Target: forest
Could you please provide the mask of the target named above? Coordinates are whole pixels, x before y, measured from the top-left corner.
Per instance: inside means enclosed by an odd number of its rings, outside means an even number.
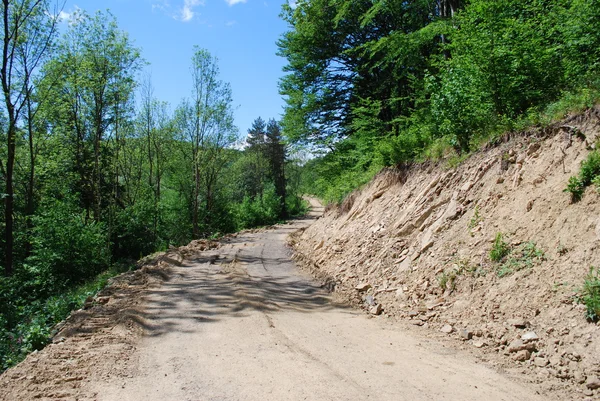
[[[283,6],[282,16],[290,27],[278,42],[279,54],[288,61],[279,88],[287,103],[282,122],[283,129],[290,142],[309,147],[317,156],[305,165],[306,182],[315,183],[306,189],[328,202],[339,202],[352,190],[366,183],[383,167],[408,165],[425,160],[442,161],[454,166],[483,144],[495,141],[504,133],[544,125],[561,118],[567,113],[591,107],[600,97],[600,0],[416,0],[412,1],[316,0],[299,0],[296,4]]]
[[[134,268],[138,258],[201,238],[213,238],[242,229],[272,224],[303,212],[304,202],[298,197],[299,169],[283,140],[282,130],[277,120],[257,117],[248,133],[240,133],[234,123],[231,86],[220,79],[218,60],[206,50],[196,47],[190,63],[191,87],[176,109],[155,97],[151,77],[143,72],[146,63],[140,51],[108,11],[91,15],[80,10],[60,29],[57,8],[46,0],[18,0],[2,2],[3,32],[1,78],[3,100],[0,115],[0,184],[2,188],[0,258],[3,272],[0,282],[0,372],[18,362],[30,351],[42,348],[50,339],[53,327],[104,285],[112,275]]]

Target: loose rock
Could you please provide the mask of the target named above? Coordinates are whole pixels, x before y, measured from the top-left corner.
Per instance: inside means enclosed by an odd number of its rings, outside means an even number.
[[[518,352],[513,356],[513,358],[514,360],[519,361],[528,361],[531,356],[531,352],[527,350],[522,350]]]
[[[531,331],[526,333],[521,336],[521,339],[526,342],[536,341],[540,339],[539,338],[535,332]]]
[[[597,376],[593,376],[589,378],[588,379],[586,383],[586,387],[591,390],[594,390],[600,388],[600,380]]]
[[[383,309],[381,304],[377,304],[377,305],[371,307],[370,309],[370,313],[374,315],[379,315],[381,314]]]
[[[471,330],[465,328],[460,330],[459,334],[461,338],[462,339],[466,341],[466,340],[470,340],[472,338],[473,334]]]

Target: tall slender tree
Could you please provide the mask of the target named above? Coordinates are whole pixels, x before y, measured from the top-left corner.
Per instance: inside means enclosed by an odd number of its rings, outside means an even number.
[[[233,123],[232,96],[230,85],[219,79],[219,73],[218,60],[207,51],[196,46],[194,50],[191,67],[192,83],[192,90],[191,99],[181,103],[178,112],[180,129],[191,148],[191,165],[193,181],[191,196],[191,210],[193,237],[200,238],[201,210],[201,204],[204,203],[203,218],[205,226],[209,228],[212,222],[212,214],[214,207],[215,185],[223,167],[223,149],[234,142],[237,135],[237,131]]]
[[[5,182],[4,204],[5,242],[4,246],[5,256],[5,273],[10,276],[13,271],[14,233],[14,173],[16,158],[17,132],[25,110],[30,147],[30,176],[28,200],[32,202],[33,194],[34,166],[35,162],[33,153],[33,118],[35,113],[32,98],[34,88],[32,79],[50,50],[55,37],[58,18],[58,7],[51,8],[47,0],[2,0],[1,11],[3,40],[2,41],[2,61],[0,69],[0,78],[5,109],[7,117],[6,138],[7,153],[5,161],[0,163]]]

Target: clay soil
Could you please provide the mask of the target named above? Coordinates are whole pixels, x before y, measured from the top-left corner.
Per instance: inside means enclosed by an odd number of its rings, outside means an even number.
[[[595,108],[546,128],[511,134],[452,168],[446,163],[417,165],[382,172],[366,187],[350,195],[342,205],[328,208],[323,218],[305,230],[296,234],[291,241],[296,253],[295,257],[305,269],[321,279],[342,299],[378,318],[412,326],[410,330],[465,350],[499,370],[520,375],[530,388],[548,397],[572,400],[600,398],[600,326],[586,320],[585,307],[579,301],[580,290],[591,266],[600,267],[600,196],[594,187],[589,187],[580,202],[572,203],[568,193],[563,192],[570,176],[577,174],[581,163],[594,148],[600,134],[600,110]],[[511,253],[501,262],[492,261],[489,254],[499,233]]]

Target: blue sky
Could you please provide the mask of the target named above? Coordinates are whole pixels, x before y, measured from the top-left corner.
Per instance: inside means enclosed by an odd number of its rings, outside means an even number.
[[[204,48],[219,59],[221,79],[232,84],[236,124],[244,137],[254,118],[260,116],[265,119],[280,117],[284,103],[277,89],[278,79],[283,75],[282,68],[286,61],[276,55],[276,42],[281,34],[287,29],[286,24],[279,16],[283,0],[67,0],[63,13],[70,14],[78,7],[92,14],[96,11],[109,9],[115,16],[121,29],[128,32],[135,45],[141,49],[143,58],[150,63],[146,69],[151,72],[156,98],[170,103],[171,109],[175,108],[182,98],[190,96],[190,63],[194,44]]]

